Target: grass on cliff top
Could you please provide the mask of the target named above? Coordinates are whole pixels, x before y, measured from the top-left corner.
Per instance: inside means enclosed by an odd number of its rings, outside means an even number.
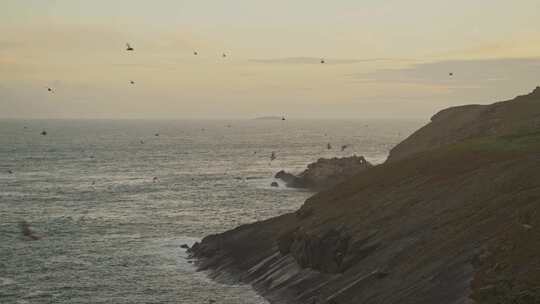
[[[465,141],[456,145],[455,148],[460,149],[487,152],[485,151],[502,152],[533,152],[540,151],[540,131],[529,133],[519,133],[510,135],[487,137]]]

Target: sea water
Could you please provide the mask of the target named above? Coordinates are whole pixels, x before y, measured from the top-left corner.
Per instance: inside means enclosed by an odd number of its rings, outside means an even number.
[[[296,210],[313,192],[270,186],[274,174],[281,169],[297,173],[319,158],[361,155],[373,163],[382,163],[391,148],[423,123],[410,120],[271,120],[206,121],[98,120],[0,120],[0,303],[209,303],[210,299],[222,304],[246,304],[267,303],[248,286],[219,284],[209,280],[204,272],[196,272],[180,245],[192,243],[207,235]],[[31,241],[24,237],[20,228],[20,221],[26,221],[39,240]],[[271,152],[276,153],[277,159],[270,161]],[[341,152],[340,147],[346,144],[350,147]],[[326,149],[329,142],[333,149]]]

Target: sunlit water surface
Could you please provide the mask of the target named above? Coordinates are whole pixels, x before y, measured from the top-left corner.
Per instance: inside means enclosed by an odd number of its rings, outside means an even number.
[[[296,210],[311,193],[304,191],[270,187],[274,173],[281,169],[299,172],[309,163],[321,157],[363,155],[370,161],[380,164],[386,157],[389,149],[419,126],[420,121],[350,120],[225,121],[47,120],[0,120],[0,303],[208,303],[211,298],[222,304],[244,304],[266,303],[247,286],[226,286],[211,281],[202,273],[196,273],[180,246],[185,243],[190,244],[208,234],[220,232],[243,224]],[[26,220],[41,240],[29,241],[22,236],[19,223]],[[348,143],[352,147],[341,153],[339,146]],[[273,150],[278,158],[270,163],[269,157]],[[332,151],[326,148],[328,141],[333,145]],[[47,136],[39,135],[45,129]]]

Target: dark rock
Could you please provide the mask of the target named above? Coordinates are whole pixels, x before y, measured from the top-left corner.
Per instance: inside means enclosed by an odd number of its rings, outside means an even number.
[[[321,235],[315,235],[304,232],[300,229],[290,233],[282,235],[278,240],[278,247],[281,254],[285,255],[290,253],[298,264],[303,268],[308,268],[327,273],[338,273],[343,271],[341,265],[349,246],[350,236],[346,233],[340,230],[332,229]]]
[[[189,249],[189,246],[187,244],[183,244],[179,247],[185,249]]]
[[[304,207],[306,208],[302,208],[297,211],[296,211],[295,215],[296,213],[297,218],[301,219],[305,219],[313,215],[313,211],[314,212],[312,208],[310,208]]]
[[[316,162],[308,165],[308,168],[297,176],[282,170],[275,174],[275,178],[280,179],[285,182],[288,187],[299,188],[326,189],[344,181],[360,172],[372,167],[372,165],[362,156],[355,156],[350,157],[326,159],[322,158]]]

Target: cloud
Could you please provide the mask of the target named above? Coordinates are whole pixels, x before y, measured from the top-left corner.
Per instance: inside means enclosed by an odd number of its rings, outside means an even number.
[[[320,64],[320,60],[324,57],[319,58],[315,57],[285,57],[281,58],[257,59],[252,59],[249,61],[253,62],[267,64],[280,64],[289,65],[302,64]],[[415,61],[411,59],[395,58],[380,58],[358,59],[340,59],[324,58],[326,64],[354,64],[370,62],[398,62]]]
[[[375,71],[350,74],[346,75],[353,83],[376,85],[385,87],[389,91],[404,85],[411,86],[432,86],[440,88],[440,96],[432,96],[432,101],[439,99],[453,104],[470,103],[482,103],[513,98],[517,95],[527,93],[535,87],[540,84],[540,58],[516,58],[512,59],[455,60],[450,60],[416,64],[405,68],[387,69],[380,69]]]
[[[538,75],[540,74],[540,58],[522,58],[518,59],[497,59],[475,60],[455,60],[416,64],[406,68],[396,69],[381,69],[373,72],[349,74],[348,76],[362,82],[382,82],[405,83],[428,84],[465,85],[478,85],[509,81],[539,81]],[[453,76],[449,75],[453,72]]]

